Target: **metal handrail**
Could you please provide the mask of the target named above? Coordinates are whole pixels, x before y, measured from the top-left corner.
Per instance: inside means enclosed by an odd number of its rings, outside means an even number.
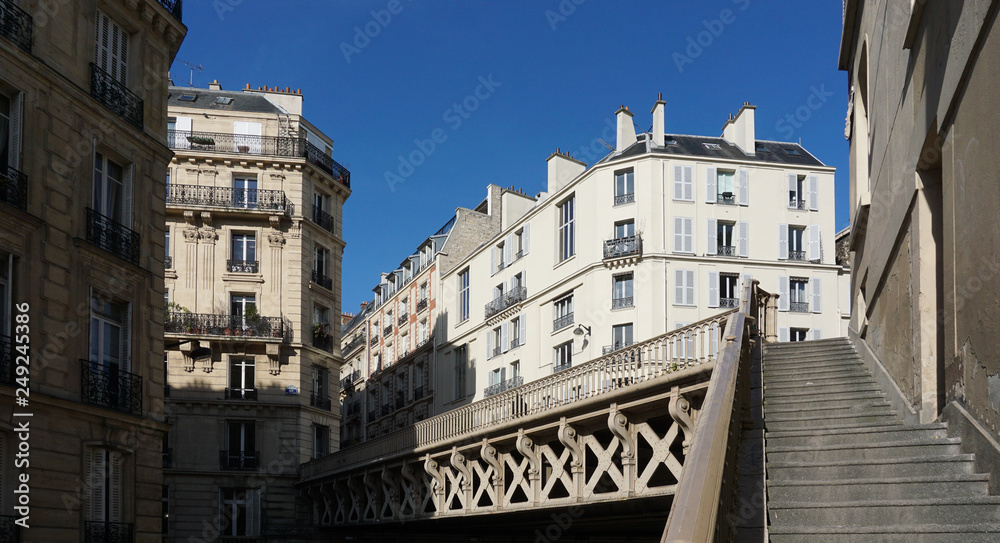
[[[312,221],[328,232],[333,233],[335,229],[335,224],[334,217],[318,206],[314,204],[313,208]]]
[[[490,385],[484,389],[484,397],[490,397],[500,393],[514,388],[523,384],[524,380],[522,376],[515,376],[508,380]]]
[[[144,122],[144,103],[141,97],[131,91],[127,86],[116,79],[110,74],[95,64],[90,62],[92,72],[91,79],[91,96],[103,104],[138,129],[142,130]]]
[[[311,279],[315,284],[319,285],[328,290],[332,290],[332,278],[325,275],[316,270],[313,269]]]

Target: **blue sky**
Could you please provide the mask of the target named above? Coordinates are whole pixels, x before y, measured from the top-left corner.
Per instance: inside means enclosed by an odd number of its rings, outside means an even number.
[[[841,3],[782,0],[712,0],[689,2],[568,0],[440,1],[402,0],[297,0],[278,3],[259,0],[215,0],[185,3],[184,21],[190,29],[171,71],[175,83],[187,84],[191,72],[181,61],[203,65],[204,72],[194,71],[194,86],[204,87],[215,78],[227,89],[267,85],[303,89],[305,117],[335,140],[334,157],[352,171],[353,192],[344,209],[343,310],[352,312],[370,296],[380,272],[392,270],[425,239],[448,220],[457,206],[471,207],[483,200],[487,183],[517,187],[532,195],[545,188],[546,158],[558,147],[591,164],[600,156],[595,143],[621,103],[636,112],[635,123],[645,130],[651,126],[650,110],[659,92],[664,93],[667,133],[720,136],[723,122],[747,100],[756,106],[757,139],[798,141],[827,165],[837,167],[837,229],[848,226],[848,146],[843,134],[847,99],[845,75],[836,69],[841,27]],[[426,140],[438,136],[432,152]]]

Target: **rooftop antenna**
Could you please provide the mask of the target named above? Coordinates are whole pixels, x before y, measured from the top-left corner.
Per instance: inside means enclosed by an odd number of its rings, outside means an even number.
[[[197,70],[202,73],[204,67],[200,64],[196,65],[182,60],[179,61],[190,69],[190,87],[194,88],[193,87],[193,71]]]
[[[613,151],[616,149],[602,139],[601,138],[597,138],[600,143],[601,143],[609,149],[609,150]]]

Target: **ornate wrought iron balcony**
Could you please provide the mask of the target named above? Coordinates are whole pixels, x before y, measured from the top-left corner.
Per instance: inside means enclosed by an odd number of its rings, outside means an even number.
[[[170,184],[165,203],[172,206],[213,207],[244,211],[256,211],[272,213],[279,212],[287,215],[291,213],[293,206],[287,199],[284,192],[280,190],[246,189],[230,187],[224,187]]]
[[[401,327],[409,322],[409,315],[407,314],[401,314],[397,320],[397,324],[400,328]]]
[[[633,297],[621,297],[617,298],[613,298],[612,303],[612,309],[616,309],[627,308],[633,307]]]
[[[119,223],[87,207],[87,241],[127,261],[137,265],[139,260],[140,242],[139,234]]]
[[[332,290],[332,279],[316,270],[313,270],[311,280],[318,285],[328,290]]]
[[[719,245],[717,248],[717,256],[736,256],[735,246]]]
[[[225,388],[225,400],[246,400],[257,401],[257,389],[230,388]]]
[[[259,261],[255,260],[245,260],[227,259],[227,270],[232,273],[259,273]]]
[[[502,353],[502,346],[498,345],[494,346],[491,353],[491,357],[496,357],[501,355]]]
[[[719,308],[734,308],[738,307],[739,303],[739,298],[723,297],[720,300]]]
[[[364,344],[366,340],[366,335],[362,332],[353,337],[349,342],[345,345],[343,350],[345,354],[351,351],[359,346]]]
[[[329,396],[312,393],[310,396],[310,406],[329,411],[332,407],[332,403]]]
[[[31,53],[33,23],[31,15],[9,0],[0,0],[0,34],[12,42],[26,52]]]
[[[14,383],[14,364],[13,345],[10,338],[7,336],[0,335],[0,384],[10,385]]]
[[[259,452],[253,451],[220,450],[220,468],[223,470],[254,470],[258,469],[259,461]]]
[[[557,364],[553,366],[553,373],[557,373],[561,371],[563,371],[572,367],[572,363],[570,362],[569,362],[561,364]]]
[[[350,189],[350,172],[336,161],[332,157],[304,139],[301,140],[303,152],[302,156],[323,170],[330,174],[338,181]]]
[[[422,298],[424,299],[419,300],[416,305],[416,310],[418,313],[422,311],[427,308],[429,304],[429,300],[426,298]]]
[[[634,235],[605,241],[604,246],[604,259],[611,259],[642,254],[642,240],[640,235]]]
[[[602,347],[602,356],[609,354],[618,350],[630,347],[632,343],[620,343],[614,343],[614,344]]]
[[[383,335],[387,337],[388,336],[392,334],[393,330],[393,326],[390,322],[390,324],[386,325],[384,329],[383,330]]]
[[[557,318],[553,320],[553,331],[557,331],[567,327],[574,323],[574,314],[572,312]]]
[[[2,202],[22,210],[26,210],[27,204],[27,189],[28,177],[23,173],[13,168],[9,167],[4,171],[0,170],[0,202]]]
[[[524,301],[527,295],[526,291],[526,287],[523,286],[512,289],[488,303],[485,307],[485,318],[489,318],[511,307]]]
[[[614,205],[616,206],[635,202],[635,197],[634,193],[628,193],[626,194],[616,195],[614,199]]]
[[[258,317],[253,321],[243,316],[237,315],[202,314],[178,312],[168,312],[164,324],[164,333],[204,336],[218,336],[243,340],[256,338],[265,339],[275,338],[287,342],[291,342],[292,330],[291,323],[282,317]]]
[[[178,21],[182,21],[182,0],[158,0],[161,6],[162,6],[175,17]]]
[[[807,302],[791,301],[788,309],[792,312],[807,313],[809,312],[809,303]]]
[[[797,251],[789,250],[788,255],[788,260],[806,261],[806,251]]]
[[[100,522],[92,521],[85,521],[85,543],[131,543],[134,541],[133,524],[129,523]]]
[[[144,107],[143,100],[129,89],[126,85],[116,80],[113,76],[91,62],[92,75],[91,82],[91,95],[100,102],[138,129],[143,129]]]
[[[724,205],[736,205],[735,195],[731,192],[724,192],[717,195],[717,203]]]
[[[312,336],[312,346],[314,347],[328,352],[332,350],[333,342],[333,337],[327,333],[317,334],[315,329]]]
[[[794,198],[790,200],[788,206],[790,209],[805,210],[806,208],[806,201],[803,199]]]
[[[328,232],[333,233],[335,229],[335,222],[333,216],[314,204],[313,209],[312,221]]]
[[[503,382],[497,383],[484,389],[484,397],[489,397],[494,395],[519,386],[523,384],[523,376],[516,376]]]
[[[105,366],[100,363],[87,360],[81,360],[82,380],[82,402],[138,416],[142,414],[142,380],[139,376],[112,366]]]
[[[379,340],[379,336],[372,336],[369,343],[371,347],[373,347],[377,345]]]

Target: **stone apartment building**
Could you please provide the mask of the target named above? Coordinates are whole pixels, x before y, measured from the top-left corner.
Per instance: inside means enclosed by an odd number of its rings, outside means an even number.
[[[166,144],[166,73],[187,31],[181,20],[181,0],[86,0],[60,3],[57,9],[35,0],[0,0],[0,533],[10,541],[160,541],[162,477],[159,445],[168,428],[163,409],[162,328],[164,173],[173,155]],[[24,516],[22,496],[29,498],[29,528],[16,535],[13,518]],[[28,474],[28,494],[14,494],[24,481],[19,474]],[[29,359],[29,375],[18,372],[22,355]],[[15,457],[26,443],[29,466]],[[13,433],[26,420],[31,433]],[[28,399],[27,405],[15,405],[15,395]],[[18,387],[30,388],[30,396],[15,391]]]
[[[850,140],[852,281],[850,295],[856,309],[851,320],[850,337],[869,360],[897,408],[913,422],[945,421],[969,452],[976,452],[977,472],[992,472],[991,495],[1000,491],[1000,361],[995,356],[1000,349],[998,301],[1000,297],[1000,236],[995,225],[1000,198],[996,172],[1000,166],[996,89],[1000,82],[1000,33],[996,29],[1000,1],[990,0],[959,2],[897,2],[850,0],[844,2],[844,25],[839,60],[840,69],[847,71],[850,97],[845,135]]]
[[[333,141],[303,117],[303,94],[293,89],[263,88],[228,91],[215,81],[207,88],[169,87],[167,139],[175,155],[167,170],[166,213],[165,365],[167,408],[172,428],[163,443],[164,497],[169,507],[165,541],[185,542],[211,527],[220,537],[243,541],[287,541],[297,532],[294,485],[298,464],[330,452],[339,441],[339,419],[330,390],[339,380],[341,258],[344,250],[342,208],[350,193],[350,173],[332,158]]]

